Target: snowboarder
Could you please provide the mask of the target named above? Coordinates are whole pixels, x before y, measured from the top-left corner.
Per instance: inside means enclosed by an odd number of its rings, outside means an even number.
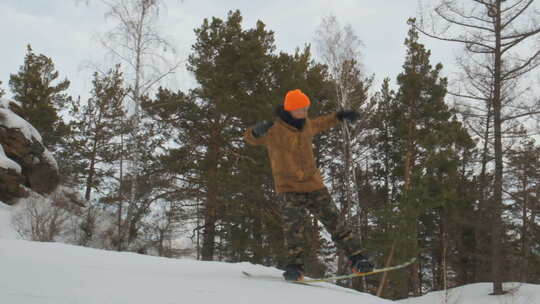
[[[339,216],[339,212],[322,180],[321,174],[316,165],[312,145],[312,140],[315,135],[331,128],[344,121],[354,122],[358,120],[360,114],[356,111],[344,110],[312,119],[308,119],[308,111],[310,104],[309,98],[301,90],[297,89],[287,92],[283,104],[276,109],[276,117],[273,122],[262,121],[247,129],[243,136],[250,145],[264,145],[268,150],[276,191],[280,197],[281,204],[280,208],[285,226],[286,240],[288,251],[288,264],[283,275],[286,280],[294,281],[303,279],[303,224],[308,211],[321,221],[338,247],[344,251],[348,257],[353,272],[370,272],[374,267],[362,251],[359,239]]]

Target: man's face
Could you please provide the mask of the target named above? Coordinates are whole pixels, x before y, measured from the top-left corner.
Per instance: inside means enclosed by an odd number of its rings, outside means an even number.
[[[306,107],[290,111],[291,116],[296,119],[306,119],[308,115],[309,106]]]

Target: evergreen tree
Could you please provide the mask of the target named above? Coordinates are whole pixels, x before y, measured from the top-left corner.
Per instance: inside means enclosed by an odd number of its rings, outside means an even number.
[[[162,119],[167,120],[178,132],[173,135],[178,148],[168,150],[167,160],[181,156],[190,163],[184,163],[174,166],[184,181],[182,187],[189,189],[192,199],[200,203],[202,213],[200,226],[203,236],[201,258],[205,260],[224,258],[231,249],[232,239],[243,235],[235,232],[248,230],[244,225],[260,226],[260,219],[246,219],[231,212],[251,211],[255,203],[261,201],[253,198],[249,191],[252,181],[238,170],[237,163],[253,158],[243,156],[242,151],[243,143],[242,136],[243,130],[247,127],[246,118],[251,117],[262,107],[270,108],[268,86],[271,81],[268,73],[270,60],[269,54],[273,51],[273,34],[265,29],[265,25],[259,21],[254,29],[242,30],[240,11],[230,12],[226,21],[217,18],[205,19],[201,27],[195,30],[197,40],[188,61],[188,69],[193,72],[200,86],[187,94],[170,92],[166,90],[160,90],[155,101],[155,105],[149,105]],[[251,252],[249,257],[261,261],[260,247],[250,249],[238,248],[228,256],[244,259],[247,252]],[[168,108],[177,111],[168,114],[163,110]],[[235,240],[233,247],[244,242]],[[258,192],[255,195],[264,199],[264,195]]]
[[[394,130],[395,114],[394,110],[396,94],[390,87],[390,79],[386,78],[383,82],[380,91],[375,94],[372,99],[376,106],[369,123],[373,131],[368,137],[369,168],[367,173],[371,176],[368,183],[371,189],[371,197],[365,199],[365,193],[359,193],[363,200],[365,209],[369,209],[369,217],[371,224],[365,232],[367,236],[363,242],[368,252],[378,253],[373,257],[378,259],[380,264],[391,264],[396,263],[396,232],[399,214],[394,211],[398,209],[399,199],[399,177],[394,173],[400,158],[395,157],[398,153],[393,134]],[[378,291],[378,296],[384,296],[393,297],[386,286],[387,274],[383,274]],[[383,290],[387,293],[382,294]]]
[[[51,58],[41,54],[35,54],[29,44],[23,65],[21,65],[17,74],[10,74],[9,85],[15,100],[20,102],[22,107],[21,115],[38,130],[43,138],[43,142],[47,147],[52,148],[57,144],[61,142],[63,137],[68,133],[68,129],[61,118],[59,113],[71,98],[63,92],[68,89],[70,82],[66,79],[54,84],[59,76],[59,72],[55,70],[54,64]]]
[[[431,226],[442,227],[448,207],[458,199],[457,194],[458,167],[461,153],[472,148],[473,143],[459,122],[452,116],[452,112],[444,102],[447,80],[439,76],[443,65],[430,66],[430,51],[418,42],[418,34],[412,26],[406,40],[407,54],[402,73],[397,78],[399,89],[393,98],[389,91],[387,81],[384,85],[380,100],[385,102],[379,106],[379,116],[390,120],[378,124],[380,137],[383,141],[375,147],[382,152],[376,168],[382,176],[383,188],[387,193],[383,196],[389,205],[383,209],[386,216],[390,210],[399,211],[390,227],[395,231],[391,239],[397,240],[396,258],[398,261],[420,253],[420,249],[432,245],[424,243],[424,234],[432,232]],[[421,292],[421,280],[419,264],[412,268],[409,278],[403,277],[396,279],[398,286],[395,297],[405,297],[411,292],[417,295]],[[390,173],[390,177],[383,176]]]
[[[142,118],[139,122],[140,129],[133,141],[129,141],[126,147],[128,151],[139,150],[140,167],[138,172],[135,176],[130,171],[121,182],[120,187],[121,199],[128,196],[123,194],[128,193],[134,198],[129,200],[124,216],[121,211],[123,206],[119,206],[119,218],[124,220],[118,222],[124,226],[119,242],[124,242],[127,249],[146,253],[151,248],[157,249],[159,254],[166,255],[172,248],[170,243],[164,248],[164,241],[168,240],[178,224],[178,217],[180,212],[178,204],[174,200],[174,194],[176,190],[173,177],[167,167],[163,165],[162,159],[170,138],[170,126],[155,119],[149,110],[145,107],[151,103],[150,98],[144,97],[142,101]],[[140,145],[134,148],[132,144]],[[129,126],[134,125],[128,122]],[[136,193],[131,193],[134,189]]]
[[[273,55],[273,33],[266,30],[263,22],[258,22],[255,28],[243,30],[240,24],[242,19],[239,12],[230,12],[227,20],[216,19],[205,20],[202,26],[196,30],[198,37],[188,67],[195,75],[201,86],[187,94],[161,89],[147,108],[176,131],[171,134],[177,147],[168,150],[162,161],[176,174],[177,186],[176,197],[189,207],[189,202],[201,211],[197,221],[203,237],[200,255],[201,259],[221,259],[233,261],[248,261],[270,265],[277,265],[285,255],[281,220],[267,156],[265,150],[246,146],[242,137],[244,130],[259,120],[273,120],[275,107],[281,104],[284,94],[292,88],[300,87],[316,100],[326,100],[324,89],[326,76],[324,67],[316,64],[310,59],[309,48],[292,55],[285,54]],[[310,221],[310,238],[319,239],[319,231],[315,221]],[[318,260],[315,253],[312,260]]]
[[[148,99],[143,105],[143,110],[159,123],[165,125],[169,131],[165,132],[174,146],[164,149],[164,153],[159,159],[159,167],[163,168],[167,174],[173,176],[174,181],[167,199],[178,203],[181,209],[185,209],[188,214],[192,208],[192,215],[199,227],[199,217],[198,210],[205,193],[201,189],[203,181],[201,175],[201,138],[204,114],[200,109],[194,98],[193,94],[185,94],[181,92],[174,92],[160,87],[154,99]],[[197,245],[199,236],[197,227],[194,232],[197,237]]]
[[[193,48],[195,52],[189,58],[188,69],[193,72],[200,85],[193,93],[203,104],[201,109],[205,114],[205,141],[206,152],[202,159],[203,169],[202,175],[205,180],[206,194],[204,200],[204,226],[202,250],[202,260],[209,260],[213,259],[219,219],[218,211],[229,204],[232,196],[229,188],[222,181],[226,180],[229,173],[234,173],[231,167],[231,152],[235,151],[235,144],[241,137],[242,126],[235,122],[235,118],[242,117],[241,111],[251,108],[252,104],[260,97],[255,81],[261,79],[261,71],[265,70],[265,59],[273,47],[273,34],[266,31],[262,22],[258,22],[255,29],[244,31],[241,27],[242,18],[239,11],[230,12],[226,21],[215,18],[210,23],[206,19],[203,24],[196,32],[198,39]]]
[[[511,235],[519,236],[511,243],[512,255],[513,259],[512,264],[516,265],[515,269],[518,269],[517,276],[510,278],[522,282],[534,282],[534,278],[538,279],[540,273],[534,269],[538,269],[538,262],[531,253],[535,243],[535,239],[540,227],[537,222],[538,214],[540,203],[538,195],[540,191],[540,148],[531,138],[521,144],[518,148],[513,150],[509,158],[508,169],[508,179],[506,187],[510,189],[509,193],[511,198],[515,203],[511,205],[511,211],[515,220],[512,229],[515,231]]]
[[[101,191],[103,195],[102,184],[107,178],[111,178],[117,170],[114,164],[120,159],[120,153],[124,152],[119,139],[122,134],[126,135],[127,129],[125,123],[126,113],[122,105],[128,91],[124,87],[122,74],[118,66],[102,76],[95,72],[93,78],[93,87],[91,95],[86,104],[82,104],[78,101],[74,102],[69,113],[74,119],[70,124],[72,132],[64,161],[69,163],[72,167],[73,173],[84,187],[85,199],[89,201],[93,190]]]

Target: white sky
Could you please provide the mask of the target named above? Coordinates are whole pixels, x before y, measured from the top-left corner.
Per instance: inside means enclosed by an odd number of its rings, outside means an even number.
[[[382,79],[390,76],[395,83],[395,78],[401,71],[405,53],[403,44],[408,28],[406,21],[409,17],[415,16],[418,8],[418,0],[298,0],[294,1],[286,0],[259,1],[253,0],[167,0],[160,14],[161,32],[178,50],[180,58],[187,58],[195,38],[193,29],[200,26],[204,18],[216,17],[225,19],[229,10],[240,9],[244,19],[244,28],[252,28],[258,20],[264,21],[268,29],[275,32],[277,51],[293,52],[295,48],[314,43],[315,33],[323,17],[334,14],[342,25],[350,24],[357,35],[363,41],[362,60],[368,74],[375,73],[377,90]],[[0,0],[0,35],[2,42],[0,49],[0,80],[9,97],[8,83],[10,74],[17,72],[24,59],[27,44],[31,44],[34,51],[51,57],[62,79],[66,77],[72,82],[69,95],[87,97],[90,90],[92,69],[87,68],[89,61],[105,64],[104,51],[96,36],[112,28],[114,23],[105,20],[105,7],[97,0]],[[443,62],[447,74],[451,71],[457,46],[421,37],[421,42],[432,51],[432,64]],[[162,85],[174,89],[186,89],[194,86],[193,78],[183,69]]]

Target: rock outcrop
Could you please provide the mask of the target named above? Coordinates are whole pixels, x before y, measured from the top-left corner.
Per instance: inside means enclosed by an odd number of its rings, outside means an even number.
[[[0,193],[0,200],[8,204],[13,204],[15,199],[27,196],[26,187],[40,194],[48,194],[55,190],[58,185],[60,180],[57,163],[50,152],[44,146],[40,135],[35,128],[17,114],[15,113],[20,113],[20,108],[17,103],[4,99],[0,99]]]

